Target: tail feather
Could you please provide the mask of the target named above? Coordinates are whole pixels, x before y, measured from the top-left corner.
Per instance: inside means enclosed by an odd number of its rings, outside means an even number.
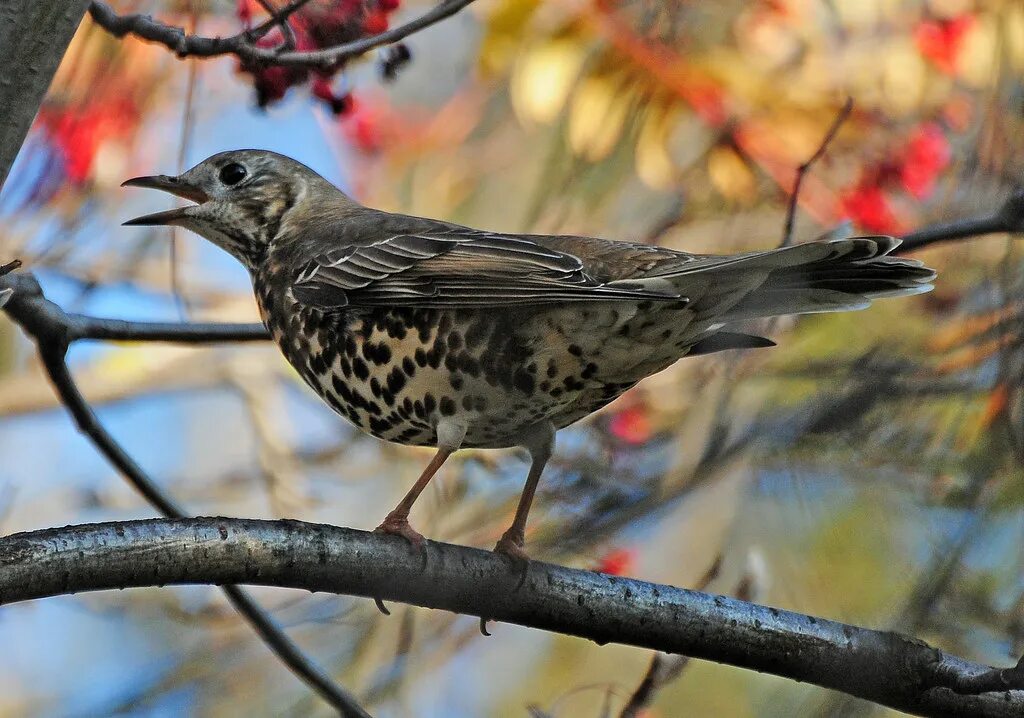
[[[763,279],[742,298],[727,309],[721,319],[728,322],[775,315],[858,310],[867,307],[873,299],[917,294],[931,290],[935,272],[915,260],[885,256],[899,245],[899,240],[889,237],[862,237],[794,246],[746,257],[740,262],[724,267],[709,267],[708,271],[713,274],[743,271],[762,272]]]

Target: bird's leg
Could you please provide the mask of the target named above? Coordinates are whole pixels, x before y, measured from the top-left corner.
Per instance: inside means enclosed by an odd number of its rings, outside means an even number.
[[[412,528],[408,520],[410,512],[415,502],[433,477],[447,459],[453,452],[451,448],[439,447],[437,451],[414,485],[396,507],[385,518],[375,531],[383,533],[397,534],[405,538],[415,547],[422,547],[425,538]]]
[[[529,557],[524,549],[527,518],[532,504],[541,475],[554,447],[554,427],[549,423],[536,426],[524,442],[524,446],[529,450],[531,457],[531,464],[525,485],[512,524],[499,540],[494,550],[509,557],[518,562],[529,562]]]
[[[415,548],[422,548],[425,538],[411,527],[408,520],[410,512],[415,502],[430,481],[450,455],[460,448],[466,433],[466,426],[448,419],[441,419],[435,428],[437,443],[437,451],[414,485],[393,511],[388,514],[376,531],[395,534],[405,537]]]

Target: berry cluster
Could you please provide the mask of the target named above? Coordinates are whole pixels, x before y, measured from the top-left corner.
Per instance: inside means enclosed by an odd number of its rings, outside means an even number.
[[[294,39],[294,50],[300,52],[317,51],[381,33],[388,29],[391,15],[399,6],[401,0],[310,0],[286,19]],[[251,74],[259,105],[263,107],[282,99],[291,87],[310,82],[312,94],[327,104],[335,115],[351,112],[353,105],[350,93],[335,89],[334,77],[343,65],[322,70],[313,70],[301,67],[253,66],[242,63],[239,70]],[[393,78],[398,67],[410,58],[405,46],[397,46],[386,51],[381,70],[387,80]],[[251,27],[258,8],[257,0],[238,0],[237,15],[246,28]],[[257,46],[263,48],[282,47],[288,39],[279,26],[275,28],[257,41]]]

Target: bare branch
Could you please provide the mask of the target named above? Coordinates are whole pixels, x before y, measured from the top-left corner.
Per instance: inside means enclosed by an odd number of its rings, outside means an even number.
[[[783,236],[780,246],[787,246],[792,243],[798,199],[804,177],[810,169],[824,154],[828,146],[832,141],[842,125],[848,117],[853,107],[853,98],[849,96],[844,103],[814,154],[805,162],[798,167],[793,187],[789,198]]]
[[[993,214],[933,225],[922,228],[903,237],[903,243],[897,248],[896,253],[908,253],[936,243],[974,237],[988,234],[1009,232],[1014,233],[1024,233],[1024,189],[1018,189],[1007,198],[1001,208]]]
[[[0,290],[9,289],[19,295],[18,309],[7,309],[13,318],[24,326],[26,322],[34,328],[28,331],[34,338],[42,334],[59,333],[65,342],[88,339],[119,341],[159,341],[190,344],[268,340],[270,335],[261,323],[205,323],[141,322],[95,317],[66,313],[59,307],[45,298],[35,278],[30,274],[5,276],[0,271]]]
[[[259,584],[387,599],[577,636],[600,643],[615,642],[720,662],[808,682],[844,692],[911,713],[934,716],[1020,716],[1024,710],[1024,682],[1016,671],[1002,671],[999,691],[974,694],[957,693],[999,670],[952,656],[921,641],[890,632],[876,631],[729,598],[538,562],[528,565],[525,582],[504,557],[488,551],[433,542],[425,544],[426,562],[399,537],[303,522],[216,518],[156,519],[75,526],[16,534],[0,540],[0,604],[84,591],[170,584]]]
[[[142,336],[149,339],[186,337],[189,342],[214,341],[238,331],[238,326],[217,325],[187,334],[173,331],[177,325],[145,325],[140,334],[138,326],[88,318],[69,315],[45,298],[37,282],[29,274],[0,278],[0,283],[14,284],[14,292],[4,310],[36,342],[40,358],[55,390],[80,430],[139,493],[165,516],[172,518],[184,518],[187,512],[154,482],[103,426],[79,390],[68,368],[65,357],[71,341],[84,338],[130,338]],[[354,718],[370,718],[353,696],[336,684],[300,650],[274,621],[242,588],[227,584],[223,589],[229,601],[280,660],[344,716]],[[265,338],[251,336],[252,332],[242,331],[235,339]],[[189,325],[180,325],[181,329],[189,330]]]
[[[223,38],[213,38],[187,34],[183,28],[165,24],[148,16],[136,14],[121,16],[101,0],[93,0],[89,8],[89,13],[95,22],[112,34],[118,37],[129,35],[165,45],[180,57],[214,57],[228,55],[235,55],[248,67],[282,66],[324,70],[337,68],[350,60],[378,47],[395,43],[458,12],[474,0],[445,0],[416,19],[385,32],[321,50],[301,52],[259,47],[253,42],[293,12],[300,3],[293,3],[280,11],[266,23],[250,31]]]

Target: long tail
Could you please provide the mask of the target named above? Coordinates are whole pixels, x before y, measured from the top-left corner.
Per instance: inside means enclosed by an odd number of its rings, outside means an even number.
[[[886,256],[901,243],[896,238],[880,236],[809,243],[717,261],[693,267],[707,291],[691,306],[706,318],[721,323],[778,315],[858,310],[869,306],[873,299],[917,294],[931,290],[935,272],[915,260]],[[690,284],[697,276],[687,279],[680,274],[681,284]]]

